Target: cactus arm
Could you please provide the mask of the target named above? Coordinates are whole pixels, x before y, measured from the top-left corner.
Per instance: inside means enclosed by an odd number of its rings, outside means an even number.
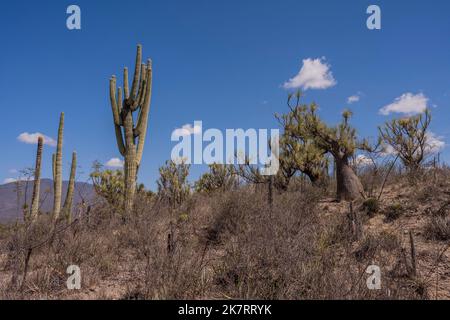
[[[54,172],[55,172],[54,198],[53,211],[53,221],[55,222],[59,217],[61,209],[61,204],[62,182],[62,148],[63,142],[64,120],[64,113],[61,113],[59,126],[58,133],[57,150],[56,155]]]
[[[140,105],[141,106],[145,98],[146,80],[147,68],[145,64],[142,64],[141,67],[141,79],[138,93],[133,105],[133,111],[137,109]]]
[[[129,89],[128,72],[128,68],[126,67],[124,68],[123,77],[124,94],[124,98],[127,99],[129,98]]]
[[[53,153],[52,156],[52,176],[54,182],[56,178],[55,165],[56,167],[56,154]]]
[[[139,138],[137,149],[137,157],[136,161],[139,168],[142,158],[143,152],[148,124],[148,117],[150,108],[152,84],[152,71],[150,66],[147,72],[147,80],[148,80],[146,88],[146,93],[145,98],[139,118],[138,125],[136,132],[134,132],[138,134]]]
[[[125,154],[125,149],[121,127],[123,122],[121,116],[122,92],[120,86],[118,89],[117,100],[116,97],[116,77],[112,76],[110,80],[110,101],[113,115],[115,131],[116,138],[118,149],[122,156],[126,155]]]
[[[128,98],[134,102],[136,99],[138,91],[139,82],[140,76],[140,72],[142,57],[142,46],[138,44],[137,48],[134,77],[132,84],[131,96]],[[132,105],[132,103],[129,104]]]
[[[135,137],[137,137],[141,135],[144,129],[145,130],[146,130],[148,121],[148,117],[150,108],[151,97],[152,93],[152,75],[151,62],[149,62],[149,66],[147,70],[145,95],[144,102],[143,102],[141,107],[141,111],[138,118],[138,122],[134,133]]]
[[[42,156],[43,144],[43,138],[39,136],[38,140],[38,144],[36,157],[35,176],[33,188],[32,198],[31,213],[30,217],[31,219],[31,223],[35,221],[38,215],[39,205],[40,189],[40,185],[41,179],[40,181],[41,167]]]
[[[123,135],[122,131],[121,126],[115,125],[115,131],[117,144],[119,151],[122,156],[125,156],[126,150],[125,143],[124,145]]]
[[[64,214],[68,221],[70,223],[72,219],[72,211],[73,197],[75,184],[75,180],[77,161],[77,156],[76,152],[73,152],[72,157],[70,176],[68,187],[63,209]]]
[[[122,94],[122,88],[120,87],[118,87],[118,99],[117,104],[118,110],[120,121],[120,125],[123,125],[122,116],[123,99]]]
[[[116,78],[117,77],[113,76],[110,80],[110,100],[113,116],[115,126],[116,125],[120,126],[121,123],[119,113],[119,109],[118,104],[116,98]],[[118,103],[121,103],[120,99]]]

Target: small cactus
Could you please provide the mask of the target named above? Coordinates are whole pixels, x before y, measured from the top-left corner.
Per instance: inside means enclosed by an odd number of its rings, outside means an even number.
[[[41,176],[40,178],[41,172],[42,153],[43,149],[43,137],[40,136],[38,139],[38,143],[36,157],[36,161],[34,175],[34,181],[32,197],[32,202],[30,216],[30,220],[31,222],[35,221],[38,215],[39,205],[40,188]]]
[[[62,184],[62,148],[63,142],[64,120],[64,113],[61,113],[60,118],[58,133],[57,145],[57,149],[56,154],[53,155],[53,169],[54,191],[53,216],[52,217],[54,222],[56,222],[60,216],[61,206]]]
[[[77,156],[76,152],[73,152],[72,157],[71,169],[67,193],[64,204],[63,209],[64,215],[67,219],[69,223],[72,221],[72,211],[73,197],[75,184],[75,180],[77,161]]]

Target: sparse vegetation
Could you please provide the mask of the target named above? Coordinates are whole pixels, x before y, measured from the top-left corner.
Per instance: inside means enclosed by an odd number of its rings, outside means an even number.
[[[391,147],[400,157],[405,167],[409,170],[411,174],[417,173],[426,159],[433,147],[429,143],[428,130],[431,120],[431,114],[429,110],[426,110],[425,112],[418,115],[399,119],[394,119],[390,122],[379,128],[380,135],[387,147]]]
[[[390,205],[386,208],[384,213],[385,215],[385,219],[387,222],[391,222],[399,218],[403,214],[405,210],[403,205],[400,203],[396,203],[391,205]]]
[[[363,208],[367,213],[369,216],[373,216],[375,214],[380,210],[379,200],[374,198],[367,198],[363,203]]]
[[[61,114],[56,152],[53,156],[54,204],[51,216],[39,212],[39,195],[43,142],[43,137],[38,138],[31,209],[23,208],[31,219],[0,227],[0,299],[49,298],[184,299],[425,299],[430,297],[430,277],[440,279],[439,262],[450,263],[443,250],[433,242],[450,240],[450,219],[447,212],[450,168],[436,164],[427,171],[420,186],[411,184],[410,173],[421,169],[427,154],[427,130],[431,119],[428,111],[419,116],[393,121],[380,130],[382,140],[393,147],[402,164],[398,167],[395,161],[379,161],[372,157],[373,170],[357,170],[353,161],[359,149],[371,152],[367,140],[358,141],[355,129],[350,125],[351,111],[344,111],[339,125],[329,126],[318,116],[316,104],[300,104],[300,93],[288,97],[289,114],[277,116],[284,132],[280,144],[280,169],[275,176],[265,176],[249,162],[237,166],[214,164],[192,186],[188,181],[190,164],[169,160],[159,170],[157,196],[137,183],[137,174],[141,164],[150,105],[152,78],[152,63],[141,64],[142,48],[138,45],[135,71],[131,91],[128,86],[128,71],[125,67],[123,94],[114,76],[110,79],[110,96],[118,149],[125,159],[124,170],[106,170],[96,162],[90,175],[96,194],[95,202],[73,204],[77,157],[73,152],[68,190],[62,209],[62,157],[64,114]],[[76,293],[65,290],[66,267],[74,263],[82,269],[82,290]],[[376,265],[382,270],[382,290],[369,290],[363,279],[368,265]],[[448,282],[441,286],[448,295],[450,286]],[[430,258],[429,251],[437,249],[437,257]],[[434,289],[435,298],[439,298],[438,283]],[[331,158],[334,162],[334,175],[330,171]],[[138,113],[136,126],[132,112]],[[406,166],[408,175],[401,171]]]
[[[436,215],[431,217],[427,223],[424,228],[424,233],[426,238],[432,240],[445,241],[450,240],[450,216],[442,216]]]
[[[157,182],[158,188],[158,195],[160,199],[164,202],[169,203],[172,207],[178,206],[184,201],[188,198],[191,192],[191,188],[189,184],[187,179],[189,174],[189,170],[190,166],[186,164],[184,160],[180,161],[180,163],[176,163],[172,160],[166,162],[165,166],[161,167],[159,170],[160,174],[160,178]]]

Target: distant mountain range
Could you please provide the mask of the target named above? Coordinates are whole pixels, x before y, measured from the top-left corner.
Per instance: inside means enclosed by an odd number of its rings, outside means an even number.
[[[23,207],[25,199],[30,207],[33,185],[33,181],[28,182],[28,188],[26,181],[21,181],[20,186],[20,197],[18,200],[17,184],[16,182],[0,185],[0,223],[12,222],[18,219],[21,220],[23,217]],[[53,207],[53,181],[49,179],[42,179],[41,182],[40,202],[41,204],[40,211],[45,213],[47,212],[51,212]],[[74,207],[84,200],[88,203],[92,201],[95,195],[94,189],[92,185],[87,183],[78,182],[75,184],[74,199],[73,203]],[[62,204],[63,205],[66,193],[68,182],[64,180],[62,194],[63,195]]]

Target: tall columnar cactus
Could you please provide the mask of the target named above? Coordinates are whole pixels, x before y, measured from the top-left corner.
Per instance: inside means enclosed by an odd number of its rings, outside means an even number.
[[[41,177],[40,179],[41,171],[42,152],[43,148],[43,138],[40,136],[38,139],[38,143],[36,157],[36,161],[34,175],[34,181],[32,197],[32,203],[31,207],[30,220],[31,222],[35,221],[38,215],[39,205],[40,187]]]
[[[130,93],[128,79],[128,69],[124,67],[123,82],[123,97],[122,94],[122,89],[116,87],[117,81],[114,75],[110,80],[110,97],[115,129],[116,138],[119,151],[125,160],[124,166],[125,182],[125,193],[124,208],[126,213],[130,213],[133,208],[134,198],[136,191],[136,182],[138,170],[141,162],[147,129],[149,111],[150,107],[152,82],[152,64],[150,59],[146,64],[141,63],[142,59],[142,46],[138,45],[137,50],[135,70]],[[137,124],[134,124],[133,112],[138,112]]]
[[[64,113],[61,113],[60,118],[58,133],[57,145],[57,149],[56,154],[54,154],[52,159],[53,161],[53,169],[54,191],[53,216],[53,221],[55,221],[59,218],[61,209],[62,180],[62,148],[63,142],[64,120]]]
[[[68,222],[71,222],[72,218],[72,211],[73,197],[75,184],[75,180],[77,161],[77,156],[76,152],[73,152],[72,157],[71,169],[70,174],[69,182],[66,196],[63,208],[63,212],[66,219],[67,218]]]

